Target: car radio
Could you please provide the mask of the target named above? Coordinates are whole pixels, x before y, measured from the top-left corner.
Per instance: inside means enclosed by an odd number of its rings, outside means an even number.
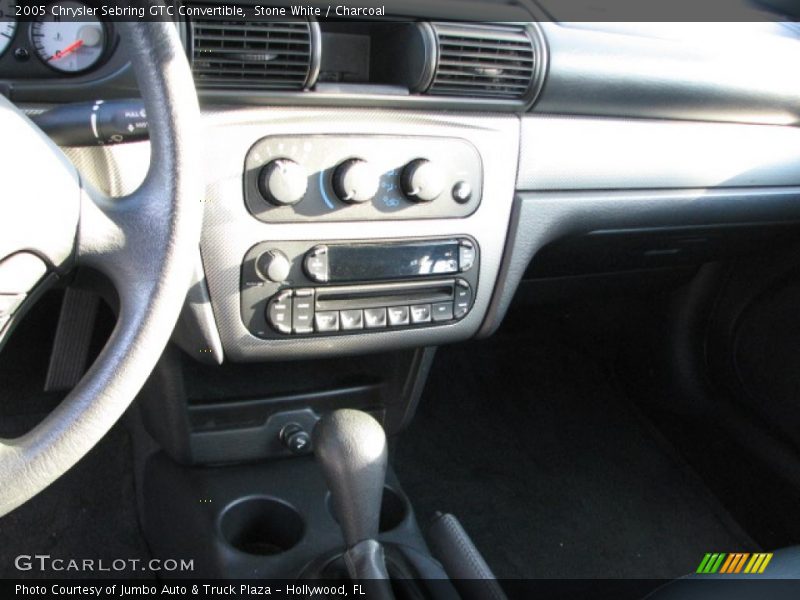
[[[245,255],[242,268],[241,307],[243,321],[254,335],[266,339],[303,335],[330,335],[445,325],[462,319],[472,307],[478,283],[479,249],[475,239],[465,236],[451,238],[373,242],[262,242],[251,248]]]

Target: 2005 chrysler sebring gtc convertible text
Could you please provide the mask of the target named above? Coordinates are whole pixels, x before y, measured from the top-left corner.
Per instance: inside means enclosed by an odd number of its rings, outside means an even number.
[[[402,0],[383,4],[129,0],[0,0],[0,586],[9,597],[243,597],[503,600],[507,598],[766,599],[800,597],[800,4],[791,0],[714,0],[699,2],[536,0]]]

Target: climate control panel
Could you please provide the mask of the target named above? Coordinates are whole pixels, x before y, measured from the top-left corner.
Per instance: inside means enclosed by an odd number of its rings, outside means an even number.
[[[250,212],[258,219],[268,222],[349,221],[389,219],[457,218],[470,216],[480,204],[482,189],[482,164],[478,152],[470,142],[457,138],[377,136],[314,135],[310,136],[272,136],[261,139],[248,152],[245,163],[245,201]]]
[[[325,243],[293,242],[260,243],[249,250],[244,258],[242,269],[241,300],[242,319],[253,335],[267,339],[295,336],[363,333],[445,325],[462,319],[471,311],[478,284],[479,249],[474,239],[465,236],[456,238],[373,242],[333,242]]]

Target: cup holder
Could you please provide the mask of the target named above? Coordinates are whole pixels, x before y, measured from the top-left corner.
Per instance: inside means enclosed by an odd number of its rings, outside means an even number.
[[[408,513],[408,508],[406,499],[399,493],[390,487],[385,485],[382,500],[379,527],[379,532],[384,533],[392,530],[399,526],[405,519]],[[338,520],[333,509],[331,496],[329,492],[326,497],[326,504],[328,509],[334,520],[338,522]]]
[[[305,527],[302,518],[294,508],[276,499],[261,497],[243,499],[228,507],[220,517],[220,530],[223,537],[233,548],[248,554],[266,556],[276,555],[288,551],[300,542],[303,536]]]

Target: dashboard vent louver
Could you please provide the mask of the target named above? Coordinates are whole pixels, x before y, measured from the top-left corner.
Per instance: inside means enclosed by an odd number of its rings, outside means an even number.
[[[316,66],[314,46],[319,37],[316,24],[306,21],[236,21],[224,19],[194,19],[191,24],[192,38],[192,69],[197,87],[201,89],[297,91],[312,85]],[[191,6],[203,6],[194,2]]]
[[[538,59],[533,40],[525,26],[481,25],[467,25],[443,23],[432,23],[437,50],[437,59],[434,73],[427,94],[478,97],[518,100],[524,98],[532,87]]]

